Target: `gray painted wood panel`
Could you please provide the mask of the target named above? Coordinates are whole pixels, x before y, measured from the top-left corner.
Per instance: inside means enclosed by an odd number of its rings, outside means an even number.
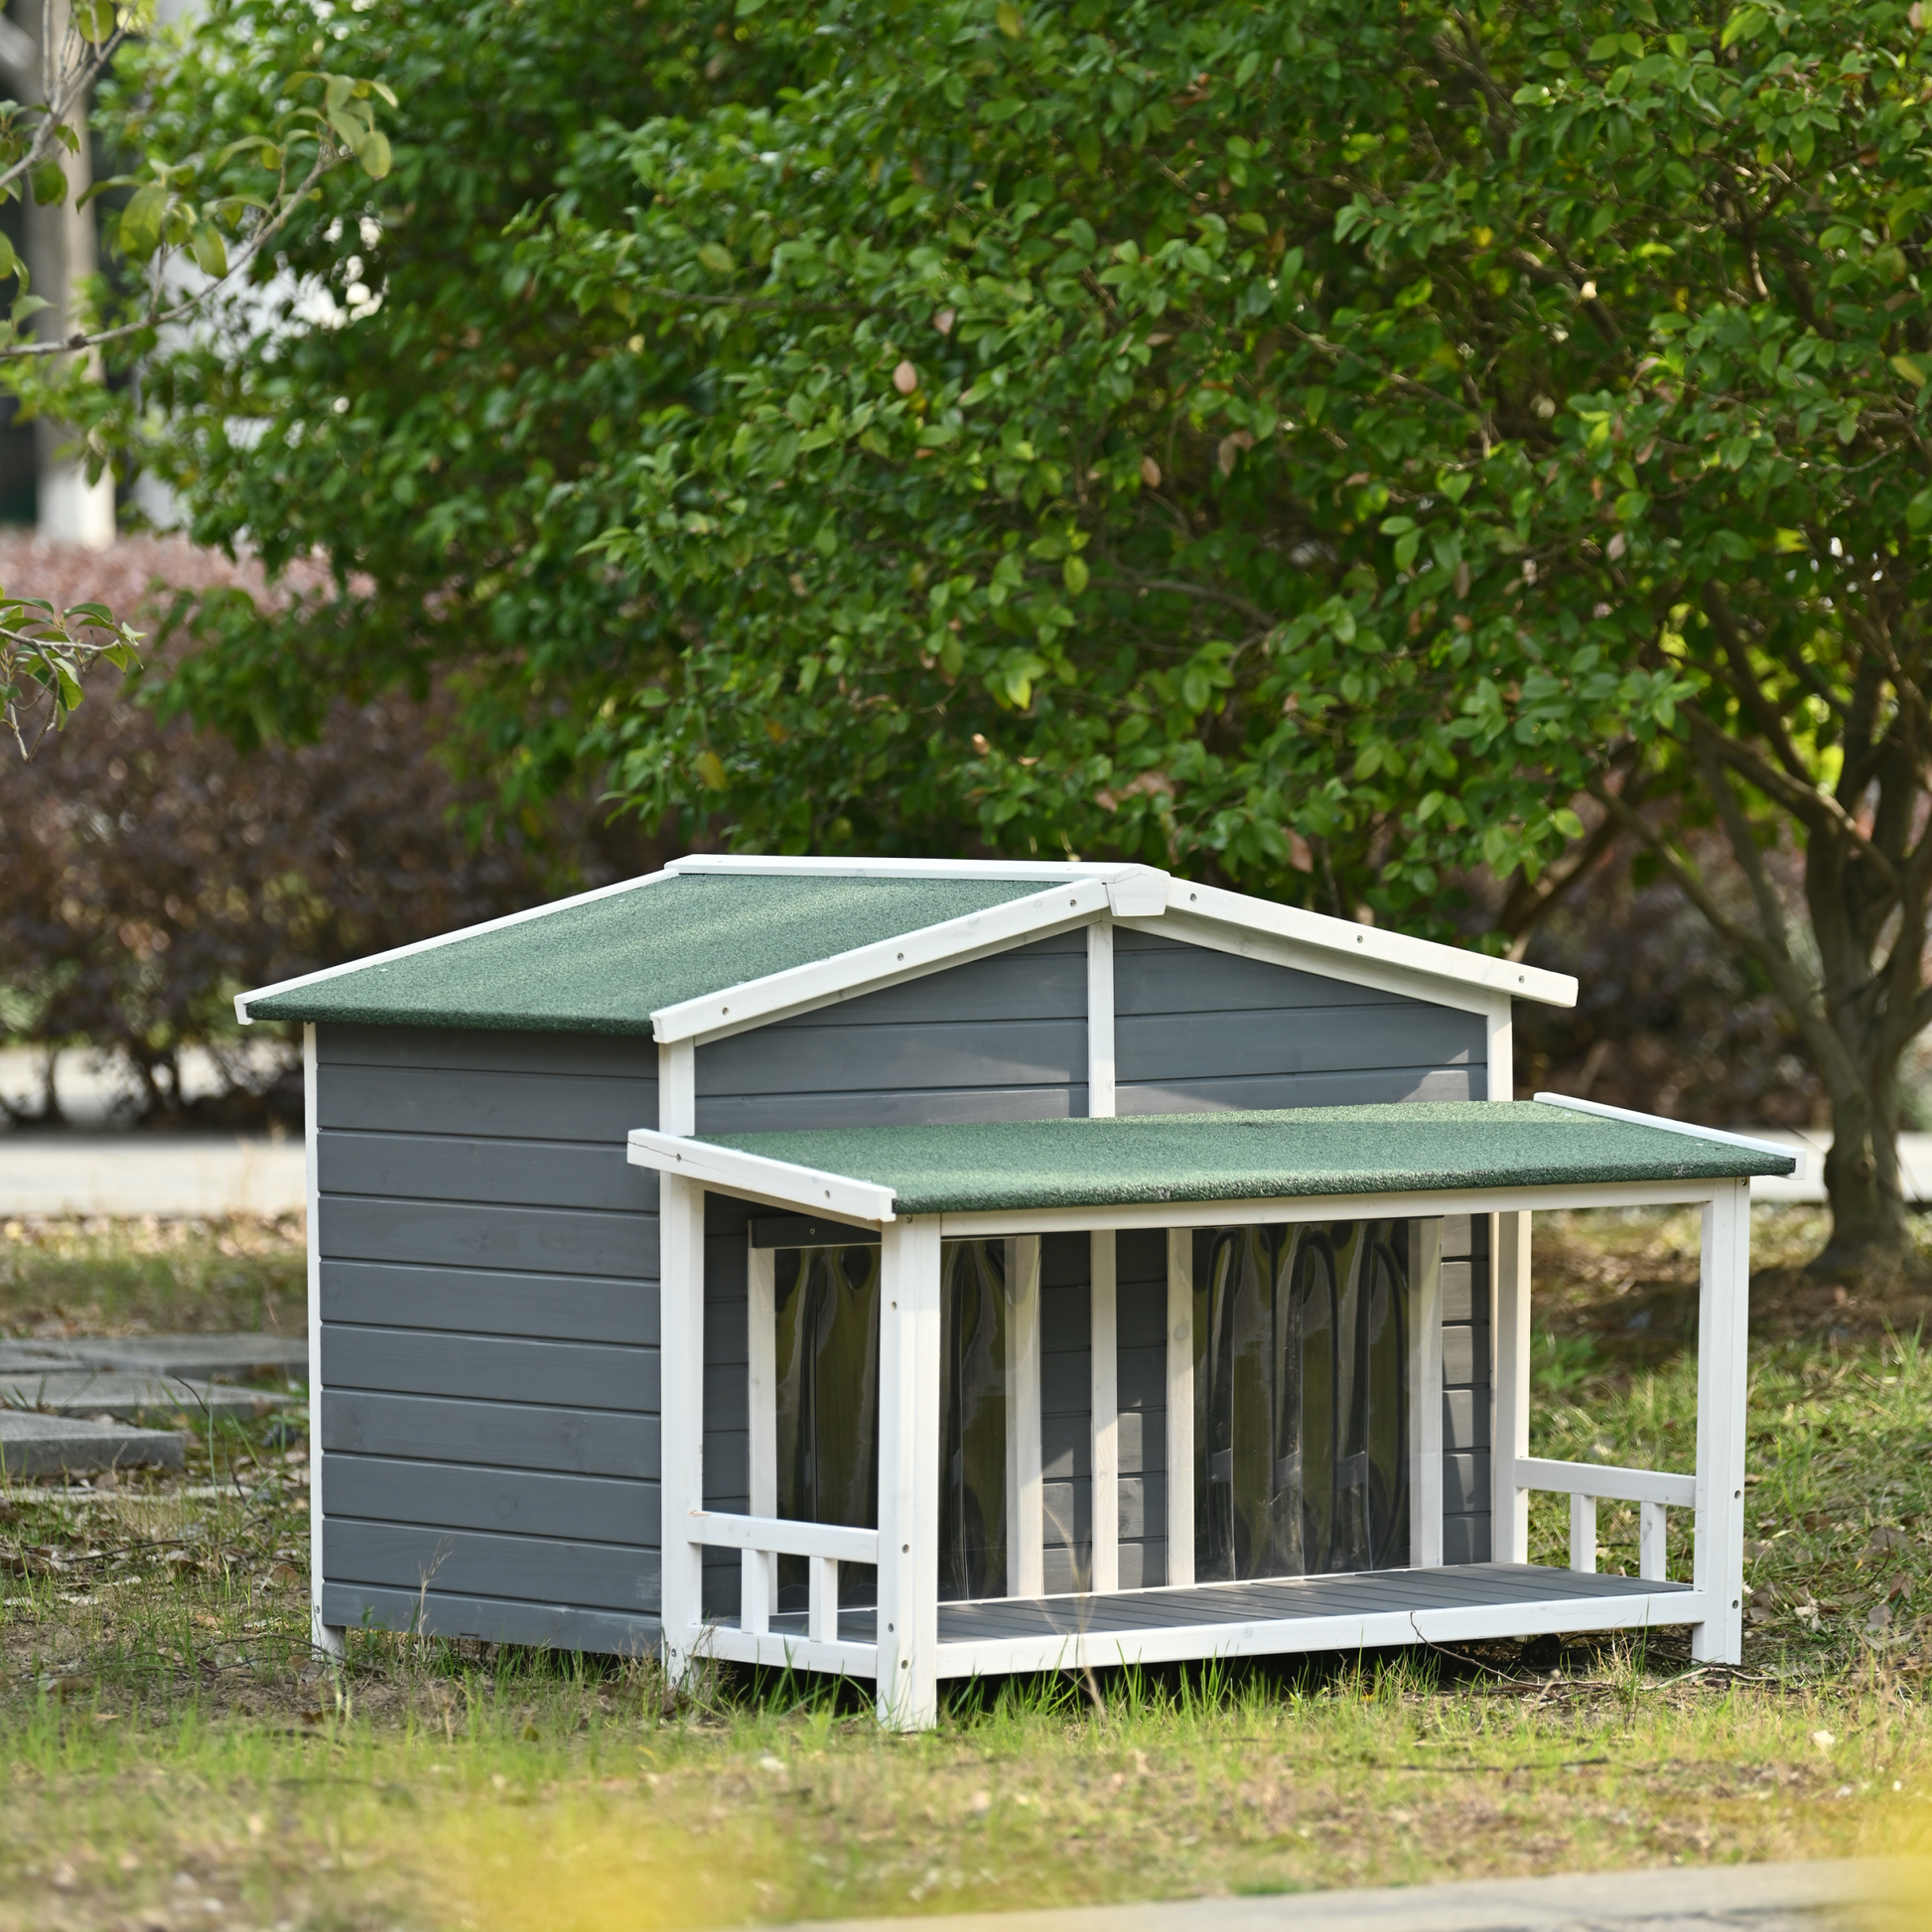
[[[327,1258],[497,1268],[522,1272],[656,1278],[658,1263],[657,1216],[586,1210],[494,1206],[481,1203],[401,1200],[325,1193],[318,1206],[321,1253]]]
[[[332,1023],[318,1031],[318,1059],[323,1066],[358,1064],[385,1068],[492,1071],[632,1078],[655,1083],[659,1048],[650,1037],[502,1030],[382,1027]]]
[[[659,1410],[659,1359],[657,1350],[524,1337],[482,1336],[445,1331],[324,1323],[322,1333],[322,1379],[326,1387],[345,1391],[356,1389],[588,1409],[655,1413]]]
[[[658,1193],[656,1173],[628,1164],[621,1142],[566,1142],[326,1130],[318,1136],[319,1181],[324,1193],[655,1213]]]
[[[318,1119],[324,1129],[590,1142],[621,1146],[629,1129],[656,1124],[655,1082],[584,1074],[504,1072],[478,1069],[382,1068],[357,1063],[325,1069],[319,1082]]]
[[[656,1479],[659,1471],[659,1425],[656,1416],[378,1393],[325,1390],[322,1395],[322,1446],[330,1450],[525,1469]]]
[[[326,1452],[323,1458],[324,1487],[332,1514],[446,1528],[478,1529],[657,1548],[660,1534],[659,1485],[653,1482]]]
[[[702,1046],[698,1054],[699,1104],[714,1096],[827,1094],[843,1096],[889,1091],[1050,1085],[1064,1087],[1084,1077],[1087,1049],[1085,1019],[1010,1020],[998,1026],[937,1021],[890,1026],[863,1021],[794,1031],[778,1026]],[[854,1001],[838,1011],[847,1017],[866,1002]]]
[[[377,1587],[325,1584],[322,1614],[328,1623],[359,1628],[366,1618],[369,1627],[452,1637],[467,1637],[566,1651],[586,1651],[640,1658],[655,1652],[660,1632],[656,1615],[595,1610],[560,1603],[522,1601],[495,1595],[458,1595],[439,1590],[390,1589]]]
[[[1117,933],[1116,983],[1118,1107],[1121,1114],[1373,1103],[1398,1100],[1482,1098],[1486,1090],[1484,1022],[1476,1015],[1149,934]]]
[[[1123,927],[1115,931],[1115,1001],[1117,1017],[1128,1019],[1181,1013],[1251,1013],[1293,1008],[1325,1010],[1402,1004],[1403,997],[1338,979],[1298,970]]]
[[[698,1131],[714,1135],[826,1128],[951,1124],[1085,1117],[1087,1088],[1083,1082],[1058,1086],[940,1088],[897,1092],[715,1096],[699,1100]]]
[[[638,1547],[382,1522],[340,1516],[331,1511],[324,1517],[324,1575],[338,1582],[420,1588],[431,1579],[451,1592],[540,1598],[547,1590],[583,1607],[651,1612],[659,1599],[659,1552]]]
[[[358,1322],[422,1328],[654,1346],[658,1340],[658,1284],[625,1278],[565,1276],[444,1267],[325,1259],[320,1275],[324,1321]]]
[[[1123,1116],[1226,1110],[1263,1110],[1421,1101],[1466,1101],[1486,1098],[1486,1074],[1481,1067],[1458,1066],[1449,1068],[1416,1067],[1306,1074],[1226,1076],[1198,1081],[1180,1080],[1142,1084],[1121,1084],[1117,1091],[1117,1112]]]

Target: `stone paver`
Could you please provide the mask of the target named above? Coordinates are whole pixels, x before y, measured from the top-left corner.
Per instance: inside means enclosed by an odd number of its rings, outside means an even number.
[[[33,1373],[45,1368],[112,1369],[170,1377],[237,1382],[268,1374],[306,1383],[308,1371],[307,1336],[246,1333],[226,1334],[152,1335],[109,1338],[40,1339],[0,1342],[0,1378]]]
[[[287,1395],[230,1384],[114,1370],[92,1370],[51,1366],[18,1368],[0,1377],[0,1407],[76,1416],[105,1414],[124,1421],[184,1414],[200,1423],[209,1415],[245,1419],[263,1416],[291,1401]]]
[[[186,1438],[178,1432],[142,1429],[111,1421],[23,1413],[0,1409],[0,1461],[9,1479],[63,1473],[85,1474],[116,1467],[150,1466],[176,1470],[183,1468]]]
[[[1255,1896],[945,1917],[946,1932],[1827,1932],[1856,1925],[1863,1932],[1900,1932],[1925,1926],[1924,1901],[1932,1895],[1932,1863],[1901,1860],[1771,1865],[1718,1865],[1281,1895]],[[931,1932],[931,1917],[813,1923],[814,1932]]]

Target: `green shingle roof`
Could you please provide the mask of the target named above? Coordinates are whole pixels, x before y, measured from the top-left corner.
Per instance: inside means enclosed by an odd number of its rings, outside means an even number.
[[[649,1035],[651,1012],[1037,894],[1039,881],[691,874],[672,878],[246,1001],[249,1015],[257,1019]]]
[[[1462,1102],[939,1126],[808,1131],[704,1137],[713,1144],[892,1188],[898,1215],[1243,1198],[1281,1198],[1586,1182],[1739,1177],[1793,1173],[1794,1159],[1537,1103]]]

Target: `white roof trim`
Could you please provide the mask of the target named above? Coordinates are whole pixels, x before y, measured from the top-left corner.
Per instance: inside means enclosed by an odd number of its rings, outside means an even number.
[[[895,1220],[896,1191],[881,1184],[820,1171],[642,1127],[627,1134],[627,1162],[793,1207],[871,1225],[882,1225]]]
[[[1058,883],[1039,893],[658,1010],[651,1014],[654,1037],[661,1043],[721,1037],[905,980],[1086,922],[1109,910],[1112,883],[1101,877],[1062,874]]]
[[[1777,1157],[1795,1159],[1797,1166],[1789,1179],[1803,1178],[1807,1154],[1804,1149],[1603,1104],[1551,1092],[1538,1092],[1533,1097],[1536,1102],[1600,1118],[1621,1121]]]
[[[254,1024],[248,1008],[251,1002],[318,984],[371,967],[434,950],[469,938],[534,920],[565,909],[621,895],[656,884],[671,876],[668,871],[660,871],[519,911],[239,994],[234,1001],[237,1018],[242,1026]]]
[[[1491,956],[1205,886],[1175,880],[1169,884],[1168,908],[1283,937],[1329,954],[1344,976],[1347,960],[1371,961],[1401,967],[1428,977],[1560,1007],[1575,1007],[1579,987],[1575,978]]]

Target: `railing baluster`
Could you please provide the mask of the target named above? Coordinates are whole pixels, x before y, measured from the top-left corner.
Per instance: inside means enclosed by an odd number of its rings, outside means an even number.
[[[1660,1503],[1646,1501],[1640,1504],[1639,1578],[1648,1581],[1667,1581],[1666,1507]]]
[[[770,1588],[772,1559],[768,1553],[753,1549],[742,1551],[741,1628],[749,1633],[763,1634],[769,1630],[769,1618],[773,1603],[773,1593]]]
[[[808,1609],[808,1640],[837,1642],[838,1628],[839,1562],[833,1558],[811,1557],[809,1561]]]
[[[1594,1573],[1597,1566],[1597,1505],[1595,1497],[1574,1492],[1570,1499],[1570,1568],[1575,1572]]]

